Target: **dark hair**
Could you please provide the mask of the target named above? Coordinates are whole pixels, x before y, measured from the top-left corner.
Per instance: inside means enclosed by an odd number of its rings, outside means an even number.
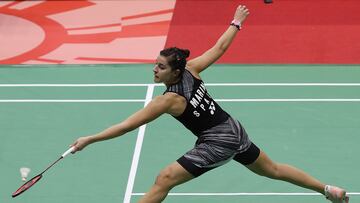
[[[166,57],[168,61],[168,63],[172,69],[173,70],[179,69],[181,74],[180,75],[184,72],[186,64],[186,58],[188,58],[190,54],[190,51],[186,49],[182,49],[175,47],[169,47],[171,48],[167,48],[161,51],[160,50],[160,55]]]

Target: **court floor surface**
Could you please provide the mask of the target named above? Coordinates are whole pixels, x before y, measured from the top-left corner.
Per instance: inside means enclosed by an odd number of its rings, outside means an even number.
[[[163,93],[165,86],[152,83],[152,64],[129,65],[5,66],[0,67],[0,169],[0,202],[35,202],[39,203],[52,202],[75,202],[79,203],[104,202],[136,202],[151,186],[160,170],[174,161],[193,146],[196,140],[194,136],[170,116],[166,115],[119,138],[92,145],[81,152],[67,157],[46,173],[41,181],[28,191],[13,200],[10,195],[22,184],[18,168],[25,166],[31,168],[30,177],[34,176],[62,154],[77,137],[96,133],[111,125],[118,123],[148,103],[152,98]],[[360,202],[359,156],[360,130],[360,69],[356,66],[334,65],[213,65],[201,75],[208,90],[223,108],[244,125],[252,140],[275,161],[291,164],[300,168],[324,182],[348,188],[352,202]],[[260,203],[264,202],[309,203],[326,202],[323,196],[287,183],[257,176],[235,162],[229,163],[185,184],[174,188],[164,202],[172,203],[195,202],[233,202]]]

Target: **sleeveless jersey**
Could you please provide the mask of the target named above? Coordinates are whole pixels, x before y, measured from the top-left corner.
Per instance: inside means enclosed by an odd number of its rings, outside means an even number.
[[[211,97],[208,93],[206,89],[203,81],[196,78],[187,70],[185,69],[181,79],[179,82],[168,87],[164,93],[169,92],[173,92],[178,94],[182,96],[186,99],[187,103],[186,107],[184,111],[181,115],[176,117],[172,116],[179,121],[188,129],[197,136],[199,136],[201,132],[217,125],[225,121],[230,117]]]

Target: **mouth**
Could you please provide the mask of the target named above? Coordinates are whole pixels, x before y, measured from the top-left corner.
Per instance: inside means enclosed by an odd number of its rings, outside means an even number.
[[[156,83],[160,82],[160,80],[158,76],[154,75],[153,81]]]

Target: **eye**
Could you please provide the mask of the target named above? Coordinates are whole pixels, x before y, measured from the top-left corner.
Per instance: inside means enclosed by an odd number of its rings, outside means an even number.
[[[155,63],[155,65],[161,69],[166,69],[166,66],[160,63]]]

